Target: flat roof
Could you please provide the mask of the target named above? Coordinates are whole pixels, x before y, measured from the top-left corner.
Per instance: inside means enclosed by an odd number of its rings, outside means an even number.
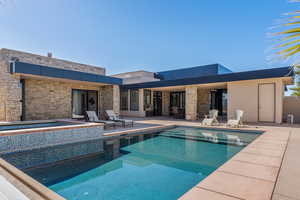
[[[242,72],[238,72],[223,74],[207,76],[203,76],[188,78],[181,79],[167,80],[148,82],[132,84],[122,85],[123,90],[124,89],[132,89],[151,88],[155,88],[173,86],[187,85],[204,84],[210,83],[227,82],[247,80],[263,79],[270,78],[289,77],[293,77],[295,73],[294,72],[293,67],[283,67],[279,68],[274,68],[259,70],[248,71]]]
[[[108,76],[89,73],[76,71],[72,70],[61,69],[53,67],[46,66],[27,63],[16,61],[11,63],[10,70],[11,73],[15,73],[33,75],[46,77],[57,78],[80,81],[98,83],[108,84],[121,85],[122,83],[122,79]]]

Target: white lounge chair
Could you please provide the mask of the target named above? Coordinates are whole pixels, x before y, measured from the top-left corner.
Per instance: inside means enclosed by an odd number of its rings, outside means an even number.
[[[3,200],[29,200],[29,198],[27,197],[13,185],[9,182],[2,176],[0,176],[0,199]]]
[[[116,125],[117,124],[113,121],[109,120],[99,120],[98,116],[97,116],[95,111],[86,111],[87,116],[88,120],[88,121],[98,123],[104,123],[106,127],[107,126],[111,126],[115,127]]]
[[[210,126],[214,124],[214,123],[218,123],[217,117],[218,115],[218,110],[212,109],[214,110],[210,110],[209,113],[208,119],[207,117],[204,119],[203,120],[201,123],[203,125]]]
[[[236,119],[229,119],[227,123],[227,126],[236,127],[238,127],[242,125],[242,119],[244,112],[245,111],[240,110],[236,110]]]
[[[134,121],[132,120],[123,119],[119,118],[120,117],[116,114],[115,113],[113,110],[106,110],[106,114],[108,115],[110,121],[111,120],[117,122],[122,122],[123,126],[124,127],[129,124],[130,125],[133,127]]]

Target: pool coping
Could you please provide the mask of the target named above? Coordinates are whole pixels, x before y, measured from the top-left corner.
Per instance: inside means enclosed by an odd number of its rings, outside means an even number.
[[[71,122],[75,124],[73,124],[62,126],[46,127],[38,128],[34,128],[22,129],[12,130],[0,131],[0,136],[9,136],[23,134],[29,133],[46,132],[54,131],[59,130],[65,130],[77,128],[81,128],[98,127],[104,127],[104,124],[102,123],[84,122],[78,122],[63,120],[56,120],[56,122]],[[48,120],[47,122],[49,122]],[[41,121],[40,123],[42,123]]]
[[[105,133],[102,136],[107,137],[124,136],[140,132],[149,132],[161,129],[161,130],[179,126],[184,126],[202,128],[223,130],[250,131],[265,131],[251,143],[234,156],[197,185],[179,198],[182,200],[190,200],[202,198],[207,199],[229,199],[245,199],[243,192],[246,192],[242,189],[242,195],[234,194],[225,187],[225,192],[223,187],[216,188],[215,186],[228,185],[228,183],[224,184],[224,177],[224,173],[232,177],[233,175],[233,180],[238,176],[238,183],[243,182],[243,179],[259,179],[256,177],[250,177],[253,175],[245,174],[247,175],[240,174],[236,174],[235,167],[236,169],[236,163],[247,163],[236,158],[236,157],[242,154],[249,154],[255,157],[263,156],[268,157],[277,157],[263,154],[269,154],[273,151],[277,153],[279,152],[273,148],[279,144],[284,146],[284,150],[279,154],[280,166],[276,166],[277,170],[272,177],[276,177],[276,181],[264,180],[259,180],[254,183],[253,188],[260,188],[259,183],[263,183],[267,182],[267,188],[264,183],[262,189],[267,190],[267,194],[263,194],[270,199],[273,192],[274,188],[287,144],[287,141],[290,133],[288,133],[288,137],[286,137],[287,132],[283,134],[276,131],[265,128],[249,127],[243,128],[214,127],[189,124],[185,125],[174,123],[168,123],[170,124],[141,128]],[[16,187],[19,189],[30,197],[38,195],[44,199],[51,200],[64,200],[64,198],[24,173],[4,160],[0,158],[0,169],[7,171],[9,175],[17,180],[11,182],[16,183],[20,182],[26,186],[21,187]],[[265,143],[268,143],[270,147],[269,151],[268,151],[260,146]],[[239,188],[243,188],[243,184],[241,184],[236,187],[231,187],[238,191]],[[249,165],[253,166],[262,164],[255,164],[247,162],[249,169]],[[270,166],[265,166],[268,170]],[[223,177],[219,177],[223,172]],[[40,198],[30,198],[33,199],[42,199]],[[249,199],[258,199],[256,198],[246,198]],[[28,193],[28,189],[31,191]],[[263,173],[265,173],[266,169]]]

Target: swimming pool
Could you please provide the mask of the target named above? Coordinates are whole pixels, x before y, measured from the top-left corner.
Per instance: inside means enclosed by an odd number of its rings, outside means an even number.
[[[108,141],[104,141],[105,151],[89,156],[32,168],[23,170],[28,174],[59,194],[69,200],[86,199],[84,200],[107,199],[117,200],[122,199],[138,200],[143,199],[177,199],[183,194],[206,177],[257,137],[259,136],[259,132],[242,132],[236,131],[232,132],[223,130],[214,130],[185,127],[179,127],[158,133],[123,137]]]
[[[0,133],[1,131],[16,130],[25,129],[38,128],[51,127],[60,126],[73,125],[78,123],[76,123],[61,121],[48,121],[50,122],[45,122],[27,123],[28,122],[22,123],[23,122],[19,123],[7,124],[0,125]]]

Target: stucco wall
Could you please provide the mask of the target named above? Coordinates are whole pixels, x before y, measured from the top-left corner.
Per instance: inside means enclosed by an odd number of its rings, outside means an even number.
[[[259,113],[258,106],[258,90],[259,84],[268,83],[275,83],[275,123],[281,123],[282,121],[283,105],[284,87],[283,83],[281,79],[259,79],[261,80],[242,81],[236,82],[232,82],[228,83],[228,117],[231,118],[235,117],[235,110],[239,109],[244,110],[244,118],[243,118],[245,122],[258,122],[258,111]]]
[[[284,122],[286,122],[288,113],[289,114],[293,114],[294,116],[294,123],[300,123],[300,97],[294,96],[285,96],[283,102],[283,118]]]
[[[14,59],[18,59],[20,61],[29,63],[49,66],[59,68],[92,73],[104,75],[106,73],[104,68],[87,65],[48,57],[13,50],[5,49],[0,49],[0,104],[0,121],[16,121],[20,120],[22,110],[21,101],[20,103],[21,98],[20,77],[16,75],[11,75],[8,70],[9,66],[9,61]],[[27,112],[31,114],[31,111]],[[36,117],[30,116],[31,117],[35,118]]]
[[[155,73],[146,71],[140,70],[142,71],[138,71],[123,73],[112,75],[113,77],[122,78],[123,80],[123,84],[127,84],[140,83],[144,82],[159,81],[159,79],[154,78],[154,74]]]

